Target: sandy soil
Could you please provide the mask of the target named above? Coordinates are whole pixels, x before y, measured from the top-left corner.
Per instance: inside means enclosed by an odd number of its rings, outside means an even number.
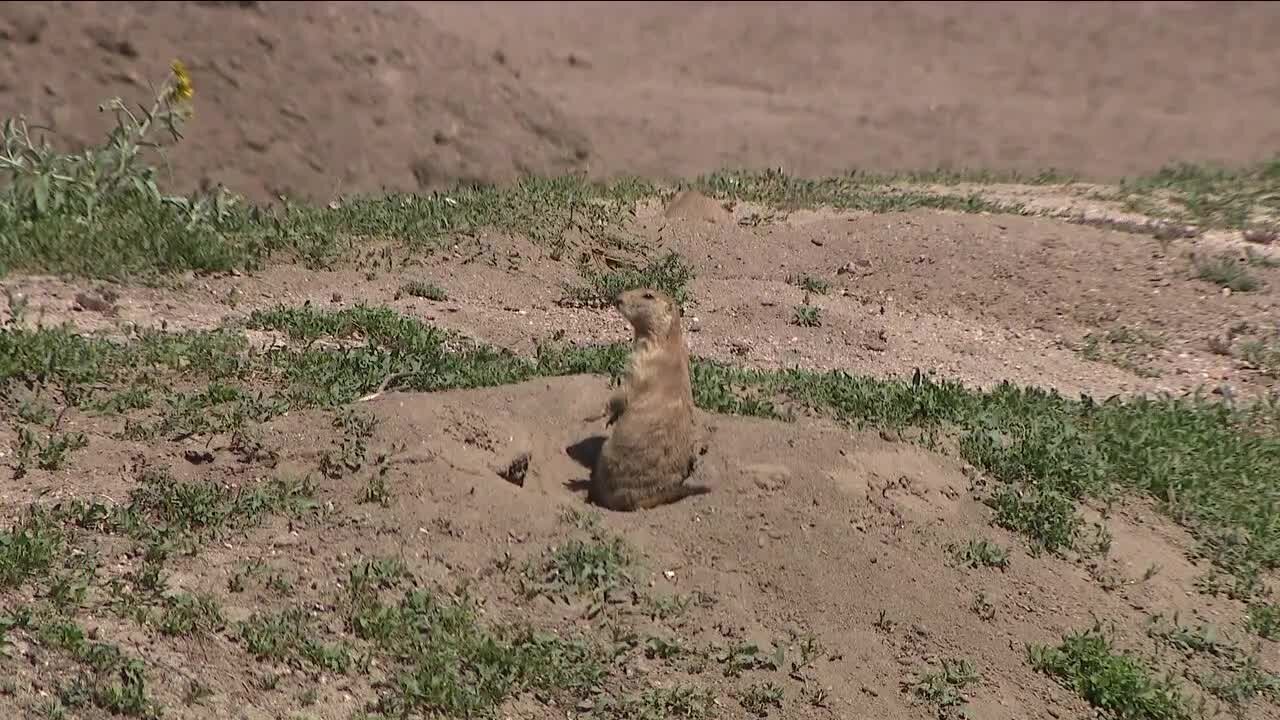
[[[73,145],[96,140],[107,126],[91,109],[111,94],[142,102],[175,56],[187,61],[197,86],[197,116],[181,149],[169,158],[179,185],[220,182],[263,201],[282,193],[325,200],[339,194],[448,185],[457,180],[502,181],[523,174],[574,171],[680,178],[733,166],[780,167],[804,176],[854,169],[913,170],[952,167],[1036,171],[1053,167],[1108,181],[1178,161],[1252,162],[1280,147],[1280,131],[1270,119],[1279,100],[1280,12],[1270,3],[1221,2],[1028,3],[479,3],[79,2],[5,5],[0,9],[0,115],[25,114]]]
[[[566,171],[682,176],[732,165],[783,166],[796,173],[970,165],[1031,170],[1057,165],[1105,179],[1179,160],[1251,161],[1280,144],[1274,111],[1280,101],[1280,11],[1265,3],[1160,3],[626,4],[612,11],[601,4],[65,3],[0,5],[0,114],[24,112],[76,143],[94,138],[102,125],[86,108],[110,92],[139,97],[172,56],[188,58],[197,80],[197,120],[173,165],[179,184],[222,182],[262,200],[284,192],[311,197]],[[990,510],[975,498],[972,469],[945,453],[812,419],[791,423],[704,416],[714,433],[703,471],[714,492],[648,513],[603,515],[603,526],[627,538],[644,559],[637,583],[653,591],[706,594],[680,621],[652,621],[633,607],[611,611],[610,622],[626,631],[663,631],[704,647],[813,633],[825,650],[804,670],[755,670],[744,680],[639,659],[625,671],[636,688],[693,681],[717,695],[721,718],[742,716],[733,694],[766,679],[786,690],[782,718],[928,718],[936,711],[913,701],[901,684],[947,657],[973,658],[983,678],[966,692],[973,718],[1093,718],[1081,699],[1027,666],[1025,647],[1108,618],[1122,646],[1156,657],[1143,625],[1150,614],[1182,612],[1241,636],[1242,602],[1192,593],[1203,571],[1184,532],[1140,502],[1117,507],[1106,519],[1114,547],[1104,562],[1028,556],[1019,539],[990,526]],[[805,211],[749,224],[750,206],[675,212],[649,201],[626,230],[656,248],[677,250],[695,266],[688,338],[695,354],[755,367],[804,367],[903,377],[918,368],[981,387],[1005,380],[1092,395],[1204,391],[1236,398],[1275,394],[1277,380],[1241,359],[1224,335],[1270,337],[1280,313],[1280,268],[1260,268],[1261,291],[1231,294],[1193,277],[1186,255],[1206,240],[1168,241],[1050,218],[915,211],[882,215]],[[370,451],[394,458],[387,479],[397,501],[387,508],[353,502],[364,475],[322,481],[318,491],[340,521],[299,527],[280,520],[197,556],[172,560],[170,586],[220,596],[232,621],[279,600],[263,590],[228,595],[227,580],[245,561],[262,560],[299,577],[289,602],[327,608],[352,558],[399,554],[422,581],[470,582],[493,617],[524,619],[566,631],[591,628],[580,607],[522,599],[495,565],[565,539],[562,508],[587,509],[573,482],[586,476],[565,449],[601,430],[585,421],[607,394],[604,378],[577,376],[478,391],[385,395],[364,406],[379,420]],[[272,306],[381,304],[521,354],[552,336],[583,343],[624,340],[625,326],[612,312],[561,303],[575,272],[522,237],[479,235],[480,250],[401,259],[390,269],[347,264],[324,272],[284,264],[247,276],[188,278],[174,288],[121,287],[113,314],[80,308],[75,295],[93,284],[48,277],[4,277],[4,289],[29,297],[28,321],[123,333],[130,327],[205,328]],[[321,687],[307,716],[347,719],[369,699],[378,672],[330,681],[286,671],[279,694],[257,689],[257,669],[226,633],[196,643],[117,627],[107,618],[99,628],[167,669],[152,689],[175,717],[291,718],[303,689]],[[0,489],[5,518],[35,498],[125,499],[137,457],[172,466],[179,478],[244,484],[278,469],[233,458],[220,437],[151,444],[118,440],[111,422],[71,415],[67,427],[87,431],[91,447],[58,471],[35,470]],[[326,417],[303,412],[271,421],[263,433],[283,469],[308,469],[340,438]],[[49,658],[21,640],[0,658],[18,680],[0,707],[51,695]],[[945,546],[981,535],[1013,549],[1010,570],[963,570],[948,563]],[[820,327],[793,325],[797,274],[828,280]],[[590,717],[590,708],[555,708],[523,696],[503,706],[504,718]],[[494,470],[522,451],[533,459],[523,488],[502,480]],[[449,296],[438,303],[397,292],[410,279],[439,284]],[[200,706],[180,698],[193,665],[214,693]],[[1257,649],[1263,668],[1280,672],[1280,654],[1272,642]],[[1005,188],[1061,208],[1054,189]],[[213,447],[210,464],[191,465],[182,452]],[[978,593],[993,605],[994,623],[974,615]],[[1247,717],[1280,717],[1275,704],[1259,701]],[[802,699],[822,688],[826,706]]]

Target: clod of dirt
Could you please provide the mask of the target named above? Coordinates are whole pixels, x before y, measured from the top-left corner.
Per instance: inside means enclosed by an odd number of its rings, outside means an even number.
[[[198,465],[211,463],[215,460],[213,453],[207,450],[200,450],[188,449],[183,452],[184,459],[193,464]]]
[[[775,492],[788,484],[792,476],[790,469],[782,465],[763,463],[744,466],[741,470],[742,476],[752,481],[755,486],[767,492]]]
[[[114,316],[117,312],[116,302],[118,295],[110,289],[103,288],[95,291],[82,291],[75,294],[73,301],[73,308],[79,311],[91,311]]]
[[[497,473],[504,479],[520,487],[523,487],[532,455],[528,452],[522,452],[515,458],[504,468]]]
[[[863,258],[846,263],[836,270],[836,275],[856,275],[869,274],[869,270],[871,266],[871,262]]]
[[[664,211],[664,217],[669,218],[680,218],[690,220],[699,220],[710,223],[726,223],[730,221],[731,215],[721,202],[707,196],[695,190],[685,190],[678,193],[668,204]]]
[[[1266,245],[1275,244],[1280,238],[1280,231],[1268,228],[1250,228],[1243,231],[1243,239],[1247,242]]]

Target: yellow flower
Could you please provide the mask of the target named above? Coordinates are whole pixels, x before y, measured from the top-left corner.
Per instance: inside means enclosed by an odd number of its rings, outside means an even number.
[[[172,90],[172,99],[179,101],[186,101],[191,99],[194,94],[194,87],[184,64],[179,60],[174,60],[171,65],[171,69],[174,77],[174,84]]]

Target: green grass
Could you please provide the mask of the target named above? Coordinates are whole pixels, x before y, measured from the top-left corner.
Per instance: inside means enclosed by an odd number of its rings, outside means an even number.
[[[396,604],[387,604],[367,585],[361,585],[352,590],[348,623],[355,636],[376,646],[393,664],[393,678],[380,689],[376,710],[386,715],[439,714],[448,717],[472,717],[493,711],[508,696],[524,690],[578,694],[597,685],[605,673],[599,651],[590,645],[532,631],[527,628],[482,625],[474,605],[467,597],[449,601],[424,590],[407,590]]]
[[[399,288],[398,293],[404,295],[425,299],[435,302],[442,302],[448,300],[448,295],[441,287],[425,281],[415,280],[406,283]]]
[[[1280,157],[1241,168],[1229,168],[1204,164],[1181,163],[1168,166],[1150,175],[1133,179],[1121,184],[1117,196],[1126,200],[1130,209],[1161,217],[1198,224],[1207,227],[1246,228],[1260,222],[1273,221],[1280,213]],[[1166,210],[1165,202],[1173,207]]]
[[[794,325],[801,327],[812,328],[820,327],[822,323],[821,308],[817,306],[806,304],[794,306],[791,322]]]
[[[889,176],[854,174],[817,179],[797,178],[775,170],[761,171],[725,171],[700,177],[688,184],[720,200],[745,201],[783,210],[824,207],[838,209],[881,213],[909,211],[919,209],[939,209],[965,212],[1022,213],[1021,206],[994,202],[976,193],[964,196],[926,192],[922,190],[893,188],[890,184],[897,179]],[[948,185],[963,181],[960,175],[935,174],[900,178],[905,180],[926,181],[942,180]]]
[[[1009,565],[1009,555],[1006,549],[986,539],[972,539],[963,544],[948,544],[947,551],[958,566],[970,568],[990,567],[1005,570]]]
[[[537,562],[528,564],[525,571],[527,593],[578,594],[602,600],[612,591],[629,582],[628,569],[633,560],[633,553],[619,537],[594,537],[589,540],[571,539],[550,551]]]
[[[1193,716],[1191,702],[1178,685],[1170,679],[1158,679],[1146,665],[1138,659],[1122,652],[1116,652],[1099,626],[1087,630],[1068,633],[1057,647],[1035,646],[1028,648],[1030,662],[1034,668],[1054,678],[1066,687],[1073,690],[1108,717],[1118,720],[1190,720]]]
[[[918,701],[936,707],[942,713],[966,704],[965,689],[981,679],[974,666],[968,659],[943,659],[940,670],[921,673],[910,687],[911,696]]]
[[[579,285],[566,285],[564,303],[597,306],[608,306],[620,292],[640,288],[652,288],[665,292],[673,298],[678,305],[684,306],[689,299],[688,286],[696,276],[693,268],[677,253],[669,252],[641,267],[626,267],[618,269],[600,270],[587,263],[580,264],[579,273],[583,280]]]

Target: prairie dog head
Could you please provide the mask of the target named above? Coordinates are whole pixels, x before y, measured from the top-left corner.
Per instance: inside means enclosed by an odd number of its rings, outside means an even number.
[[[636,338],[661,338],[678,331],[680,323],[680,311],[678,306],[670,296],[661,291],[649,288],[638,288],[620,293],[614,300],[614,304],[622,316],[632,325]]]

